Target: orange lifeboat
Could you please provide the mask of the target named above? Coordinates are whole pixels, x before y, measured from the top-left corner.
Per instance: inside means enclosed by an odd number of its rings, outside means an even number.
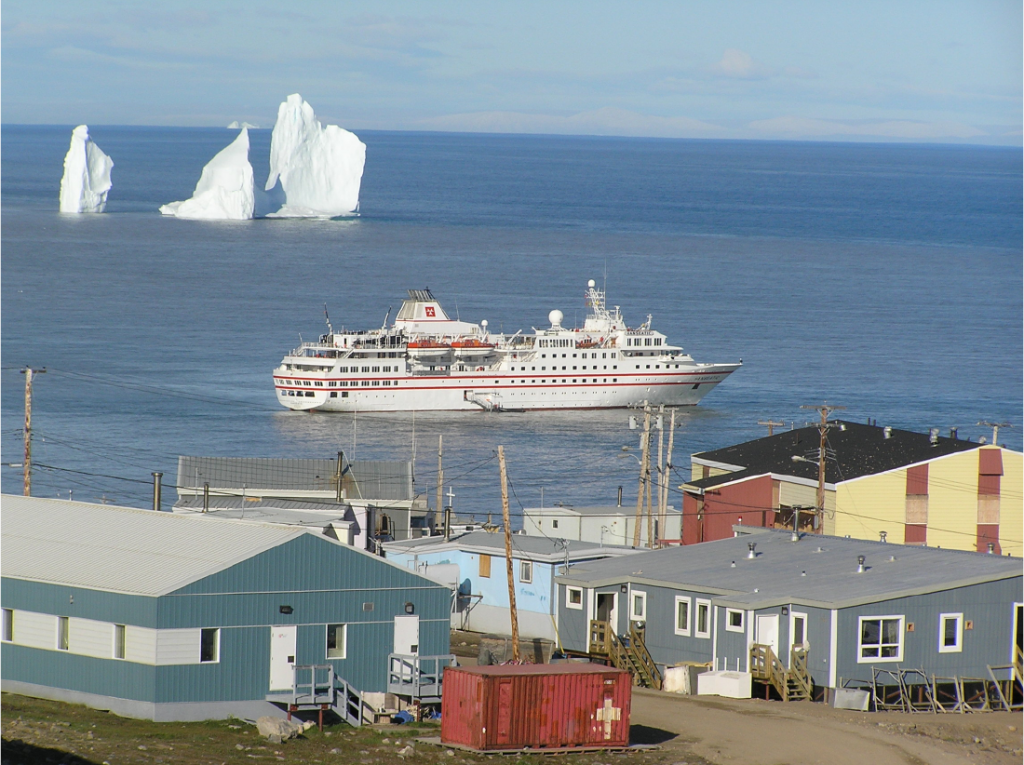
[[[451,347],[454,351],[456,356],[462,358],[478,357],[489,355],[496,346],[492,343],[487,343],[475,338],[467,338],[452,342]]]

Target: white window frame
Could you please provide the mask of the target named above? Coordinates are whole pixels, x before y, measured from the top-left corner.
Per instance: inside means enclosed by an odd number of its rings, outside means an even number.
[[[566,586],[566,609],[583,610],[583,603],[584,599],[583,588],[571,586]],[[571,593],[577,593],[580,599],[578,603],[573,603],[571,597]]]
[[[692,613],[692,599],[687,596],[675,596],[674,601],[674,635],[690,637],[691,633]],[[683,602],[686,606],[686,612],[685,627],[679,627],[679,607]]]
[[[745,613],[742,609],[727,608],[724,610],[726,611],[725,620],[725,629],[730,632],[745,633]],[[740,622],[738,626],[731,625],[730,617],[734,614],[739,614],[740,618]]]
[[[2,608],[3,614],[2,634],[0,634],[0,638],[2,638],[2,642],[14,642],[14,609]]]
[[[629,607],[630,621],[642,621],[646,622],[647,606],[647,592],[638,590],[631,590],[629,596]],[[639,599],[641,605],[642,613],[636,614],[636,606]]]
[[[339,660],[347,658],[347,623],[337,623],[333,624],[329,624],[325,626],[325,655],[328,660]],[[335,649],[329,648],[329,638],[331,627],[337,628],[341,627],[342,645],[339,652],[337,645],[337,638]],[[331,650],[335,651],[337,655],[331,655]]]
[[[963,613],[940,613],[938,625],[938,653],[955,653],[962,652],[963,648],[963,635],[964,617]],[[945,625],[948,620],[955,620],[956,624],[956,641],[954,645],[950,646],[944,645],[945,629]]]
[[[532,583],[533,563],[532,561],[525,560],[521,560],[519,570],[519,581],[522,583]]]
[[[113,624],[112,639],[112,657],[117,660],[125,660],[127,652],[127,637],[126,624]]]
[[[901,662],[903,658],[905,639],[905,615],[871,615],[858,617],[857,634],[857,662],[861,664]],[[898,621],[898,635],[897,654],[893,656],[864,656],[863,631],[863,622],[877,621],[881,622],[893,620]],[[893,645],[879,642],[878,646],[880,654],[882,646]]]
[[[791,649],[793,646],[805,648],[809,647],[808,630],[809,632],[809,623],[808,614],[803,612],[798,612],[791,610],[789,624],[789,640]],[[803,620],[804,630],[803,641],[799,644],[794,643],[795,624],[798,619]]]
[[[694,635],[698,638],[710,639],[712,628],[712,618],[713,614],[711,600],[695,598],[694,611]],[[702,632],[699,628],[699,614],[702,607],[706,608],[706,630]]]
[[[215,664],[220,662],[221,632],[219,628],[201,628],[200,633],[200,651],[199,664]],[[203,661],[202,654],[202,647],[204,635],[210,632],[214,632],[214,658]]]
[[[58,616],[56,624],[56,641],[55,645],[57,650],[70,652],[70,617],[64,616]]]

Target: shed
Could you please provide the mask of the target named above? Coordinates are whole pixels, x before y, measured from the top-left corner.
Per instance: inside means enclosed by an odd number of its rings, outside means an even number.
[[[358,694],[388,692],[391,655],[426,657],[448,655],[450,589],[371,554],[302,528],[237,522],[70,501],[2,495],[2,690],[108,709],[122,715],[160,720],[193,720],[234,716],[250,718],[281,710],[272,704],[294,691],[294,666],[330,666],[341,687]]]

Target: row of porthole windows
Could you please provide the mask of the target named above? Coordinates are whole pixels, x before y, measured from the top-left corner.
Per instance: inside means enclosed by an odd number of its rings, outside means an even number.
[[[598,358],[597,352],[592,352],[589,357],[594,359]],[[609,357],[607,352],[601,352],[601,358],[607,358]],[[588,358],[588,354],[585,352],[579,355],[579,357]],[[617,352],[611,352],[611,358],[617,358]],[[548,354],[542,353],[540,357],[546,358]],[[577,358],[578,354],[573,352],[572,358]],[[557,358],[559,354],[552,354],[552,358]],[[563,353],[561,357],[566,359],[567,354]]]

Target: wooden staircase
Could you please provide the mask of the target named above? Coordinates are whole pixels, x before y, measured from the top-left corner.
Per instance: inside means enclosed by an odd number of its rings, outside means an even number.
[[[750,650],[750,670],[753,680],[766,683],[775,689],[783,701],[796,700],[808,700],[812,698],[813,686],[807,666],[807,649],[793,645],[790,652],[790,669],[786,668],[775,654],[770,645],[752,644]]]
[[[662,677],[645,644],[644,629],[631,621],[628,639],[623,640],[616,635],[609,622],[597,620],[591,620],[588,651],[590,655],[610,660],[613,666],[630,672],[635,686],[652,687],[660,690],[662,686]]]

